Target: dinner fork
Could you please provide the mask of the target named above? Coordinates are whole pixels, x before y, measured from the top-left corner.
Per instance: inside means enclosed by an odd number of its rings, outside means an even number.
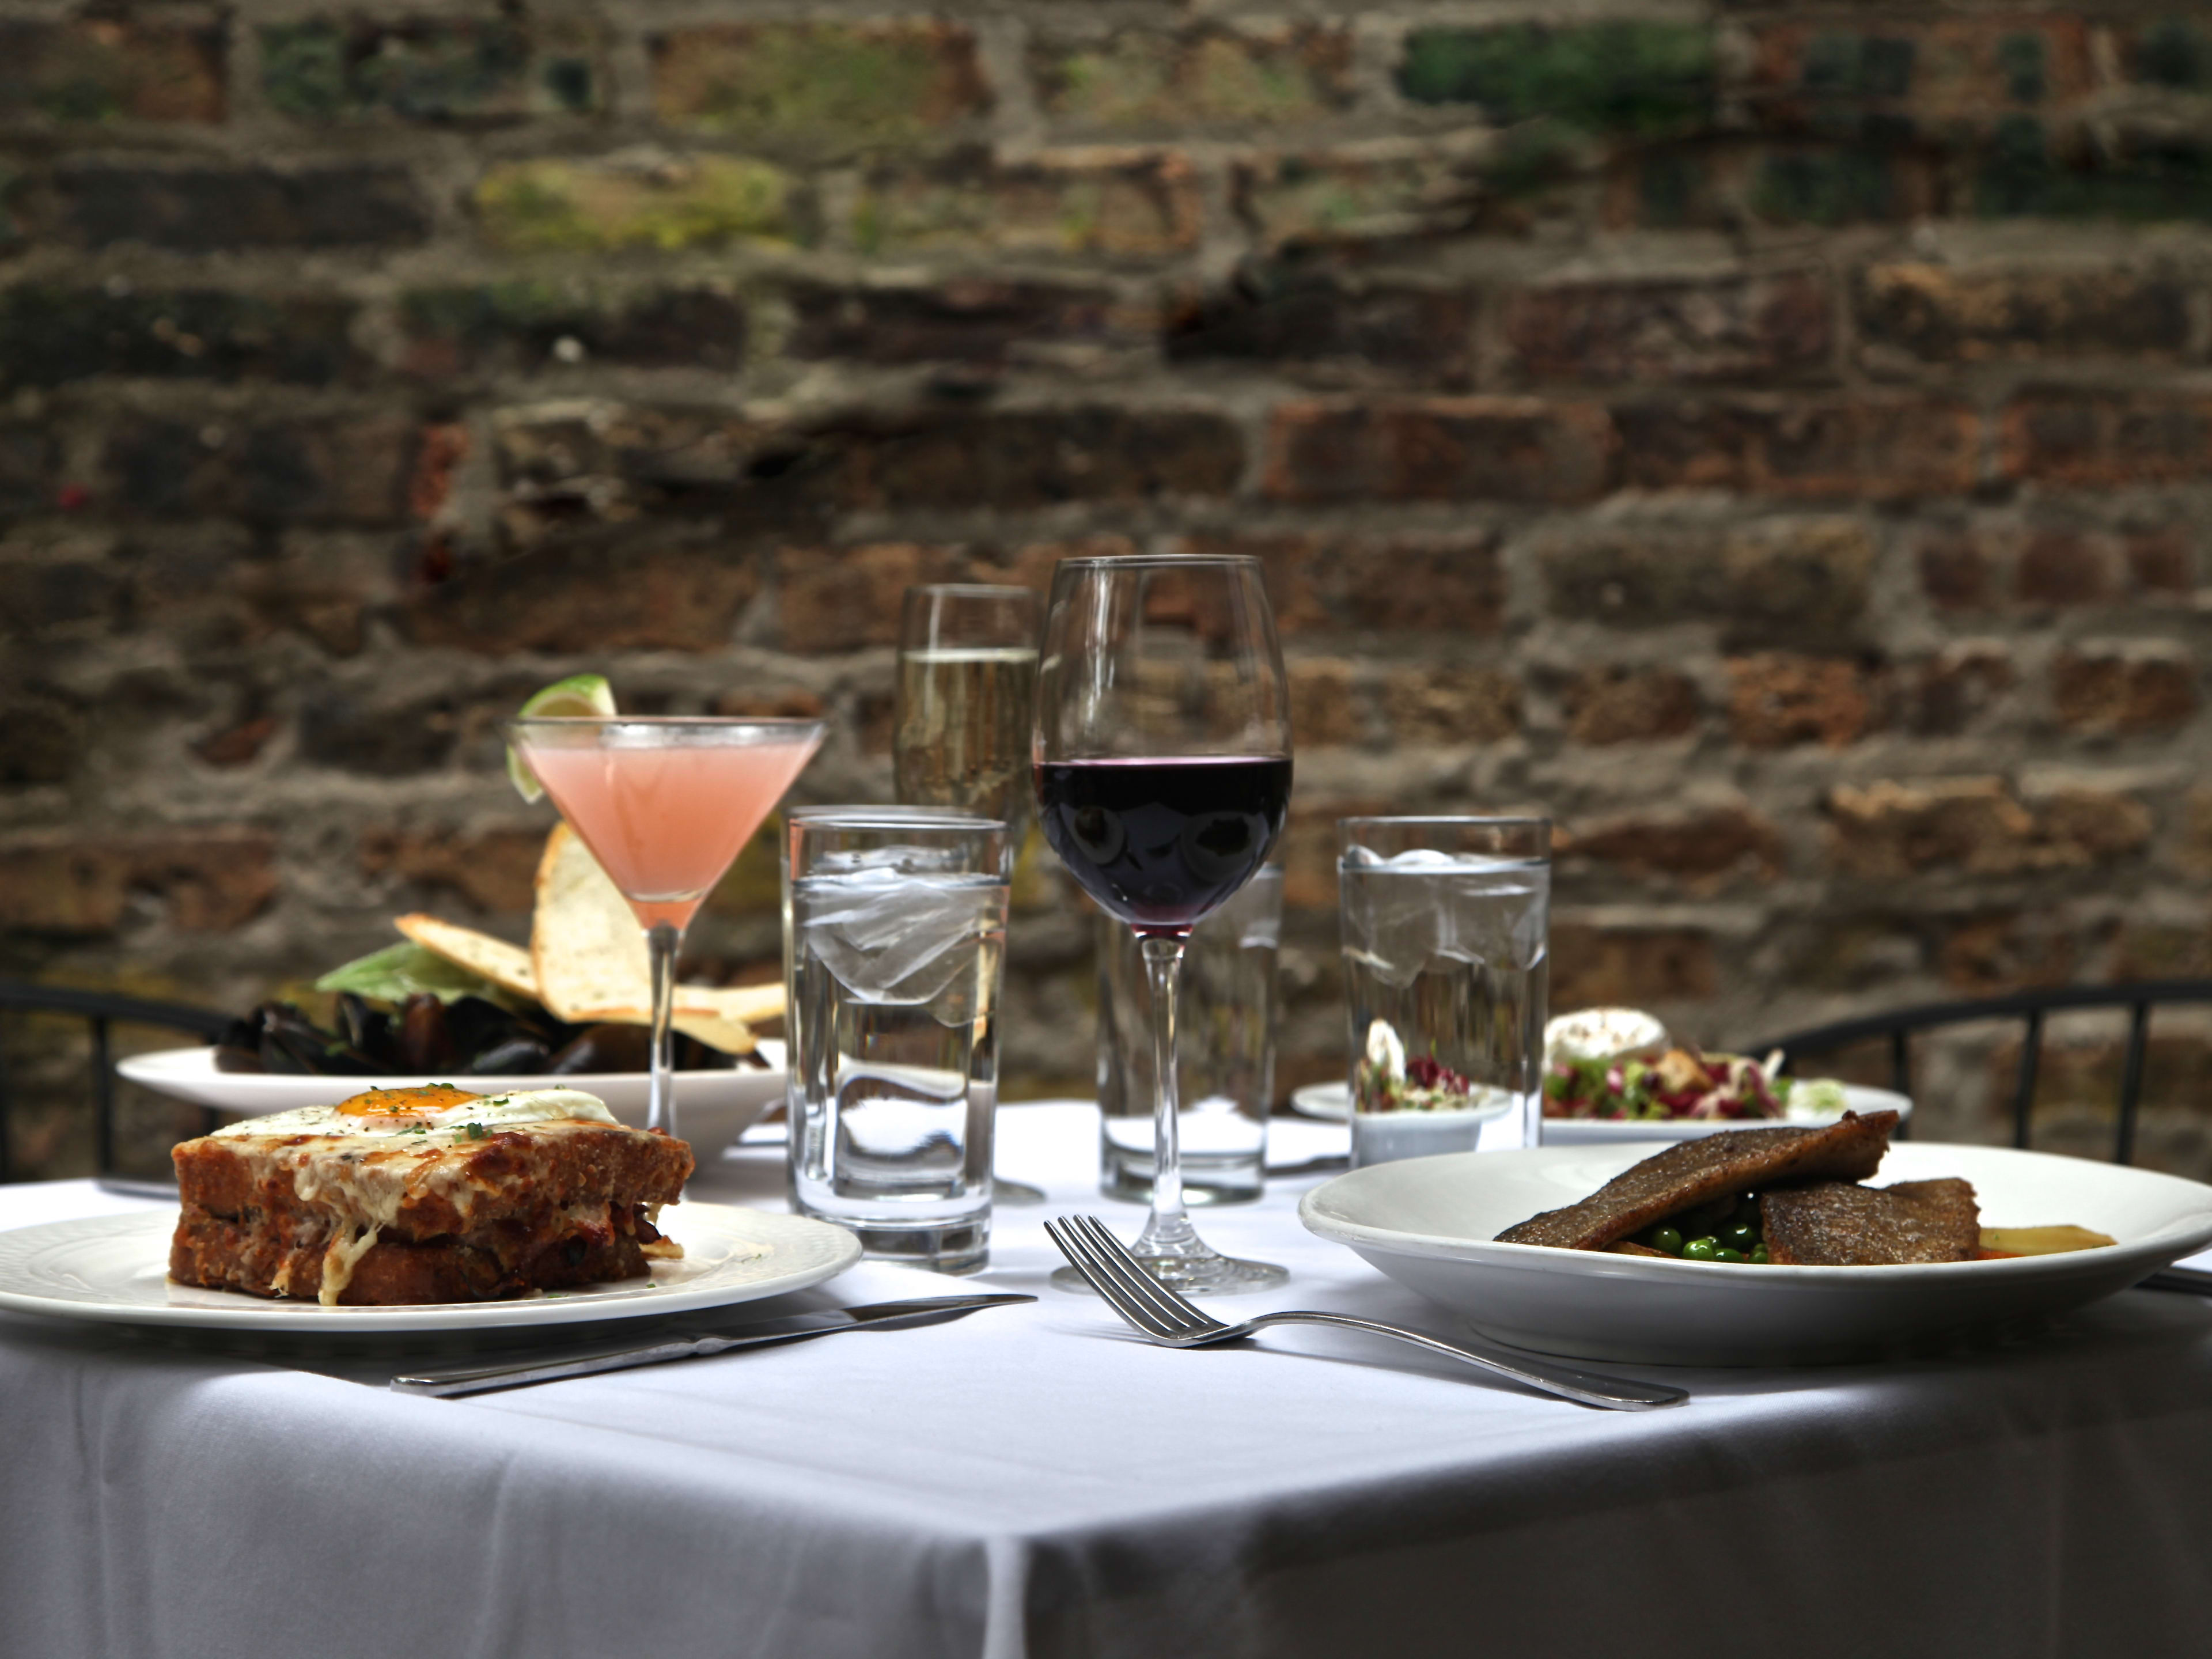
[[[1241,1339],[1267,1326],[1286,1323],[1317,1324],[1389,1337],[1503,1376],[1537,1390],[1602,1408],[1636,1411],[1680,1404],[1690,1396],[1682,1388],[1613,1377],[1447,1341],[1408,1329],[1345,1315],[1318,1311],[1273,1311],[1231,1324],[1218,1321],[1153,1278],[1095,1217],[1069,1215],[1044,1223],[1048,1234],[1075,1268],[1127,1323],[1154,1343],[1180,1348],[1209,1346]]]

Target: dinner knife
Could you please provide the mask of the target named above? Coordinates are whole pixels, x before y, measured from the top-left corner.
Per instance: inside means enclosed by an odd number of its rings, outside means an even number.
[[[2141,1282],[2137,1287],[2202,1295],[2212,1295],[2212,1271],[2168,1266],[2153,1273]]]
[[[723,1352],[791,1343],[859,1328],[894,1328],[942,1320],[989,1307],[1034,1302],[1036,1296],[1019,1293],[996,1293],[898,1301],[774,1318],[737,1328],[726,1334],[678,1333],[654,1341],[573,1352],[556,1358],[436,1370],[393,1377],[388,1386],[394,1391],[436,1397],[453,1397]]]

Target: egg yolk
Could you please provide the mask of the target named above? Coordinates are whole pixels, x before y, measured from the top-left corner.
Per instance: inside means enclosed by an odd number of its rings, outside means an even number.
[[[360,1117],[386,1117],[414,1116],[456,1106],[483,1097],[480,1095],[445,1084],[405,1088],[370,1090],[340,1103],[336,1110],[343,1115]]]

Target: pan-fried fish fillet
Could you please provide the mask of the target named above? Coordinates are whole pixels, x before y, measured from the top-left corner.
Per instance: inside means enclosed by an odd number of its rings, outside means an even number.
[[[1974,1260],[1980,1244],[1978,1203],[1972,1184],[1961,1178],[1940,1178],[1875,1188],[1830,1181],[1760,1194],[1760,1223],[1771,1261],[1777,1264],[1843,1266],[1880,1265]]]
[[[1820,1181],[1856,1181],[1875,1172],[1899,1117],[1893,1110],[1862,1115],[1848,1112],[1837,1124],[1820,1128],[1726,1131],[1678,1144],[1621,1173],[1590,1197],[1562,1209],[1542,1212],[1498,1234],[1498,1241],[1597,1251],[1663,1218],[1716,1199],[1780,1184]]]

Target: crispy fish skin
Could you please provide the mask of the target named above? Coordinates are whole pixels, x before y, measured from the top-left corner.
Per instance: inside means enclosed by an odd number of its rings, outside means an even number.
[[[1760,1194],[1761,1226],[1772,1263],[1785,1265],[1863,1266],[1975,1260],[1980,1240],[1978,1202],[1971,1183],[1960,1178],[1940,1178],[1872,1188],[1839,1182],[1822,1182]]]
[[[1851,1112],[1826,1128],[1732,1130],[1682,1142],[1630,1168],[1584,1200],[1561,1209],[1542,1212],[1498,1234],[1498,1242],[1598,1251],[1663,1218],[1714,1199],[1784,1183],[1819,1181],[1854,1182],[1875,1172],[1899,1117],[1893,1110],[1860,1115]]]

